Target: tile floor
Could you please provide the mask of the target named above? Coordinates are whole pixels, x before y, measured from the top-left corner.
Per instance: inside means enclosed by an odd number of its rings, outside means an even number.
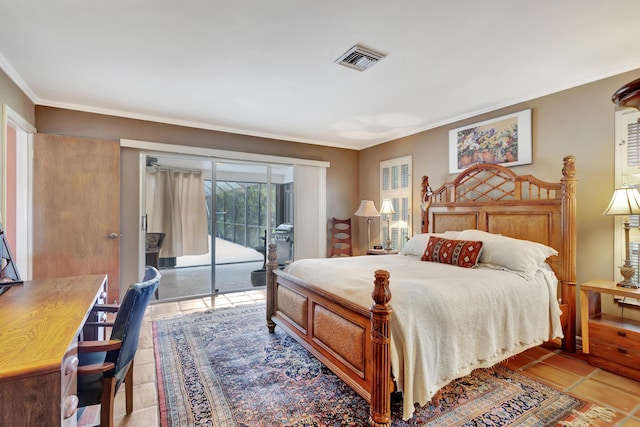
[[[596,422],[596,426],[609,426],[640,427],[640,382],[628,379],[589,365],[581,354],[569,355],[557,350],[553,351],[537,346],[505,362],[510,368],[524,372],[532,377],[568,392],[580,398],[615,410],[617,415],[612,423]],[[156,427],[160,425],[157,396],[156,377],[152,332],[152,321],[205,310],[212,307],[211,298],[152,304],[148,308],[140,338],[134,373],[134,413],[125,417],[123,388],[116,397],[115,412],[115,427]],[[264,301],[264,289],[220,295],[215,299],[215,308],[227,307]],[[78,424],[82,427],[92,425],[97,411],[87,411]]]

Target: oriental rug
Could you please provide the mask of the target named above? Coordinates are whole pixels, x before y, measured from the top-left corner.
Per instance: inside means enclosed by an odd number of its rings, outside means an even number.
[[[214,427],[259,426],[271,427],[278,426],[368,426],[368,404],[294,340],[276,326],[276,334],[269,334],[266,325],[264,304],[257,304],[194,314],[153,322],[161,427],[210,426]],[[573,419],[578,410],[585,411],[585,402],[500,365],[489,369],[477,370],[468,376],[453,382],[442,390],[437,401],[418,408],[413,418],[407,421],[401,420],[402,398],[394,394],[392,408],[393,426],[552,426],[565,419]]]

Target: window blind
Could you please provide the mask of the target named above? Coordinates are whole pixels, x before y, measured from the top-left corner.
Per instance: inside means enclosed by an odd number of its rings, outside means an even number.
[[[390,215],[390,231],[387,227],[386,217],[383,215],[380,229],[381,231],[380,242],[386,241],[388,235],[392,242],[391,247],[398,250],[402,248],[406,240],[407,236],[411,236],[411,178],[412,156],[398,158],[380,162],[380,199],[378,206],[382,205],[383,200],[387,199],[391,201],[393,207],[395,212]]]

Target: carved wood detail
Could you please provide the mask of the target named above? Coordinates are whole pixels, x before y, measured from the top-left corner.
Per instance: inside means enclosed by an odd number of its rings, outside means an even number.
[[[390,427],[391,401],[390,396],[391,384],[390,337],[390,321],[392,310],[389,304],[391,297],[389,286],[390,272],[383,270],[376,270],[375,275],[373,297],[374,303],[371,307],[371,328],[373,375],[370,406],[370,425],[378,427]]]
[[[273,319],[277,305],[277,283],[276,278],[273,272],[278,269],[277,254],[277,247],[276,243],[269,243],[268,248],[268,261],[266,265],[266,280],[267,284],[266,307],[266,317],[268,329],[270,333],[274,333],[276,324]]]

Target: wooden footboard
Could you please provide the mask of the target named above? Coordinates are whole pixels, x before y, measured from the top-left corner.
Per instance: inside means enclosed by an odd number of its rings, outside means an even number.
[[[376,271],[372,296],[374,302],[369,310],[326,292],[319,288],[302,282],[298,279],[278,269],[275,244],[270,244],[267,267],[267,325],[272,334],[276,325],[281,327],[366,400],[370,406],[370,425],[382,427],[390,426],[390,396],[393,385],[391,376],[389,323],[391,314],[389,284],[389,272],[382,270]]]

